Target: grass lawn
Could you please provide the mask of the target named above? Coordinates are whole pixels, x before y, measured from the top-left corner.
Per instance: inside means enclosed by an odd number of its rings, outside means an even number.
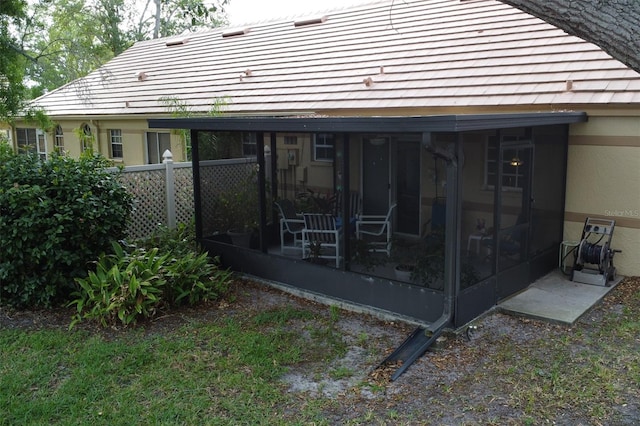
[[[0,425],[84,424],[101,425],[165,424],[170,425],[335,425],[412,425],[599,424],[632,425],[640,423],[640,279],[636,278],[619,285],[601,304],[571,328],[494,313],[477,320],[477,335],[470,340],[461,335],[449,335],[443,347],[420,358],[398,381],[389,383],[371,371],[408,333],[411,328],[281,295],[266,297],[263,289],[231,301],[182,313],[133,330],[100,330],[85,326],[69,331],[62,323],[15,326],[8,320],[0,331]],[[294,375],[318,386],[295,389],[285,377]],[[337,382],[343,387],[332,390]]]
[[[192,322],[161,334],[145,334],[142,330],[116,333],[110,337],[85,331],[46,330],[1,330],[0,338],[0,425],[82,424],[189,424],[277,424],[294,420],[287,415],[287,407],[299,401],[285,391],[279,379],[288,366],[319,354],[328,360],[345,350],[330,323],[317,320],[311,312],[286,308],[260,313],[249,318],[237,317],[220,318],[216,321]],[[295,414],[295,421],[305,423],[320,417],[312,404]],[[304,321],[309,323],[310,340],[296,332],[287,331],[287,322]]]

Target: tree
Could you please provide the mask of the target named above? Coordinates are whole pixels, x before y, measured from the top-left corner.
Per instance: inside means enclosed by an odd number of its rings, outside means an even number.
[[[534,1],[528,0],[499,0],[513,6],[539,18],[571,34],[597,45],[613,57],[636,71],[640,72],[640,0],[575,0],[571,1],[559,0]]]
[[[11,32],[12,26],[24,16],[25,2],[22,0],[2,0],[0,3],[0,120],[5,120],[10,118],[18,112],[22,105],[25,94],[25,89],[23,84],[24,70],[24,58],[17,47],[17,42]]]
[[[26,74],[31,83],[32,90],[31,97],[36,97],[87,74],[121,53],[137,41],[180,33],[186,30],[207,27],[213,27],[225,22],[222,8],[229,0],[216,0],[216,4],[207,5],[208,0],[147,0],[143,7],[135,0],[35,0],[30,3],[28,13],[15,23],[15,30],[19,37],[18,50],[27,61]]]
[[[202,0],[146,0],[145,5],[137,26],[136,40],[140,40],[163,37],[181,33],[194,28],[209,28],[217,26],[225,22],[224,17],[218,14],[230,0],[219,0],[217,5],[213,4],[208,5]]]

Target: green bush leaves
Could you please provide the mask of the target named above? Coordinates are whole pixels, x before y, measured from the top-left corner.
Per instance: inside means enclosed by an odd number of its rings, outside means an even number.
[[[50,306],[57,300],[66,300],[73,289],[73,278],[86,276],[89,263],[97,258],[101,252],[110,250],[112,241],[124,237],[132,204],[130,195],[118,181],[118,174],[107,171],[110,161],[98,155],[85,154],[78,160],[55,154],[45,161],[32,154],[15,154],[7,144],[0,144],[0,260],[0,303],[17,307],[36,306]]]
[[[75,279],[80,288],[72,294],[76,298],[69,304],[77,307],[77,313],[72,321],[71,327],[83,319],[97,320],[104,326],[114,325],[119,323],[125,326],[134,324],[140,319],[153,317],[159,309],[187,303],[191,305],[204,301],[217,299],[227,291],[230,282],[231,272],[217,268],[217,259],[210,263],[206,252],[200,254],[185,249],[183,244],[175,244],[176,248],[161,256],[157,247],[149,250],[139,247],[129,247],[113,242],[113,254],[102,254],[96,263],[96,272],[89,272],[89,277]]]

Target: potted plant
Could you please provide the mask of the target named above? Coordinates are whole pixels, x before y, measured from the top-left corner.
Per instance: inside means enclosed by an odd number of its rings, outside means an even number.
[[[233,244],[249,248],[252,235],[258,227],[259,219],[259,203],[257,185],[255,179],[255,172],[253,174],[235,184],[228,187],[217,195],[215,205],[216,228],[221,232],[228,234],[231,239]]]
[[[444,246],[444,232],[438,232],[437,230],[426,236],[414,241],[409,241],[396,239],[392,244],[392,258],[396,263],[394,270],[397,279],[401,281],[411,282],[435,289],[439,289],[443,288],[445,247]]]

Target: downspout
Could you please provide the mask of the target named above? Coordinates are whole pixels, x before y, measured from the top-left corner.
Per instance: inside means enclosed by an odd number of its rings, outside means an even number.
[[[391,361],[402,360],[402,364],[390,379],[394,381],[419,357],[433,344],[443,331],[446,326],[452,322],[455,313],[456,297],[459,286],[459,252],[461,192],[458,187],[461,171],[458,160],[462,158],[461,139],[459,133],[455,143],[448,145],[447,150],[434,145],[431,138],[431,133],[425,131],[422,135],[422,144],[427,150],[447,162],[446,211],[444,285],[443,310],[441,316],[426,328],[418,327],[403,343],[399,348],[386,358],[381,365],[386,364]]]
[[[434,145],[430,133],[425,131],[422,135],[422,146],[436,156],[446,161],[447,167],[446,174],[447,178],[446,193],[447,206],[446,211],[445,246],[445,255],[444,276],[444,289],[443,311],[440,317],[427,328],[426,332],[436,336],[452,321],[455,313],[455,299],[459,281],[459,248],[460,218],[461,192],[458,188],[459,184],[459,169],[458,158],[460,158],[461,143],[459,133],[456,143],[449,145],[446,150]]]

